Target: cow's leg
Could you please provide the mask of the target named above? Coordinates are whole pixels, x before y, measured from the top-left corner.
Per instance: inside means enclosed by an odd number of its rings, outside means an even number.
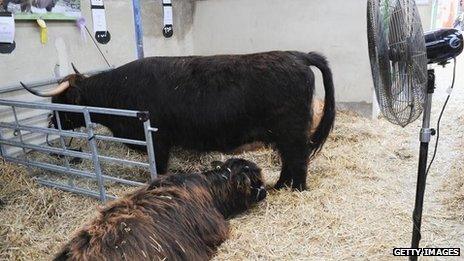
[[[282,163],[280,176],[277,182],[274,187],[276,189],[281,189],[285,187],[290,187],[292,184],[292,179],[290,171],[289,172],[288,167],[287,160],[282,159],[285,157],[282,154],[282,152],[280,152],[281,159]]]
[[[166,174],[167,172],[170,153],[171,146],[160,137],[156,137],[158,135],[155,135],[155,143],[154,149],[155,155],[156,165],[158,174]]]
[[[282,169],[280,177],[278,181],[275,186],[275,188],[279,189],[285,186],[290,186],[291,183],[293,189],[302,190],[306,190],[306,184],[307,172],[308,160],[310,153],[310,149],[306,135],[302,135],[301,139],[294,139],[290,142],[285,143],[281,143],[277,146],[281,157],[282,165]]]
[[[302,151],[302,156],[298,156],[294,161],[290,163],[291,166],[289,167],[291,172],[292,172],[292,188],[295,189],[302,191],[307,189],[306,181],[307,177],[308,161],[309,154],[306,149],[305,151]]]

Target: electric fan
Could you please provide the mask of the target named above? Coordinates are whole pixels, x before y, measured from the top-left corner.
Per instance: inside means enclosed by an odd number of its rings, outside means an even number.
[[[443,66],[462,52],[463,48],[463,40],[462,33],[455,29],[441,29],[424,34],[416,5],[413,0],[368,0],[367,13],[367,25],[369,56],[371,64],[371,69],[377,100],[382,113],[388,121],[403,127],[417,119],[423,111],[423,120],[420,135],[420,153],[415,206],[413,216],[414,225],[413,229],[412,248],[417,248],[419,244],[423,199],[426,178],[428,147],[431,137],[436,131],[430,128],[430,117],[432,97],[435,86],[434,69],[427,70],[428,64],[439,64]]]

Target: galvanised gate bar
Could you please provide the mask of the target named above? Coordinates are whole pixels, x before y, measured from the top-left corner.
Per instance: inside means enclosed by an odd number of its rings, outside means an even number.
[[[126,185],[138,186],[144,184],[139,182],[111,176],[103,172],[101,166],[101,162],[107,162],[139,167],[148,169],[152,180],[157,177],[152,133],[156,131],[156,128],[151,127],[148,112],[69,105],[6,100],[0,99],[0,108],[9,108],[10,117],[3,115],[9,110],[3,110],[2,120],[0,124],[0,153],[4,160],[15,163],[22,164],[30,168],[37,168],[56,173],[67,179],[67,182],[59,182],[43,177],[37,177],[36,180],[41,184],[76,193],[98,198],[103,201],[115,198],[113,195],[109,195],[105,188],[105,182],[113,182]],[[126,117],[138,118],[144,130],[145,140],[135,140],[97,134],[95,132],[96,125],[90,116],[94,113]],[[97,140],[145,146],[147,150],[148,162],[141,162],[109,156],[100,155],[97,146]],[[33,117],[18,119],[18,109],[51,111],[55,114],[58,125],[56,129],[38,126],[34,126],[30,121]],[[68,112],[81,113],[85,120],[85,127],[82,131],[70,130],[62,130],[61,120],[58,112]],[[58,136],[60,147],[50,146],[47,141],[37,145],[24,139],[25,133],[29,134],[34,133],[46,136],[51,135]],[[64,157],[64,166],[41,161],[28,156],[30,150]],[[65,138],[76,138],[85,139],[91,152],[85,152],[72,150],[66,145]],[[69,157],[92,161],[93,171],[75,169],[69,161]],[[96,191],[78,186],[74,181],[77,178],[89,179],[97,184],[98,190]],[[7,133],[13,133],[9,138]],[[16,151],[11,149],[16,147]],[[12,119],[6,121],[3,119]]]

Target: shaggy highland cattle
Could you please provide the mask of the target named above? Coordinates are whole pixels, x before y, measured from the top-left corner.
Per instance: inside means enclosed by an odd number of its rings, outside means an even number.
[[[270,52],[241,55],[195,56],[183,57],[152,57],[137,60],[112,70],[88,77],[78,73],[68,76],[56,89],[46,92],[38,92],[24,85],[32,93],[41,96],[52,96],[52,102],[56,103],[149,111],[151,123],[159,129],[154,135],[156,163],[158,172],[162,174],[167,172],[170,149],[177,146],[198,151],[210,151],[231,152],[243,145],[255,142],[272,145],[280,153],[282,164],[281,175],[275,186],[279,188],[287,186],[302,190],[306,188],[307,166],[310,157],[321,149],[333,126],[335,115],[334,89],[331,71],[325,58],[319,54],[290,51],[274,51]],[[144,131],[138,120],[97,114],[92,116],[92,120],[109,128],[116,137],[136,139],[144,139]],[[320,122],[311,136],[308,131],[313,128],[312,117],[312,104],[315,85],[315,78],[310,66],[314,66],[321,70],[325,90],[324,109]],[[84,126],[83,115],[74,113],[59,112],[64,130]],[[52,122],[56,124],[56,119],[52,117]]]
[[[214,170],[199,174],[172,174],[161,176],[150,184],[108,204],[100,209],[97,217],[78,231],[56,256],[54,260],[208,260],[214,253],[216,248],[228,238],[228,227],[226,219],[243,212],[251,206],[265,198],[266,194],[260,168],[252,162],[240,159],[230,159]]]

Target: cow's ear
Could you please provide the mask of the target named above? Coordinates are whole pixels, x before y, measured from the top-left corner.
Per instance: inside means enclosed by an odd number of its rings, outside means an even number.
[[[217,161],[212,161],[211,163],[211,167],[214,169],[220,169],[224,163],[225,162]]]

